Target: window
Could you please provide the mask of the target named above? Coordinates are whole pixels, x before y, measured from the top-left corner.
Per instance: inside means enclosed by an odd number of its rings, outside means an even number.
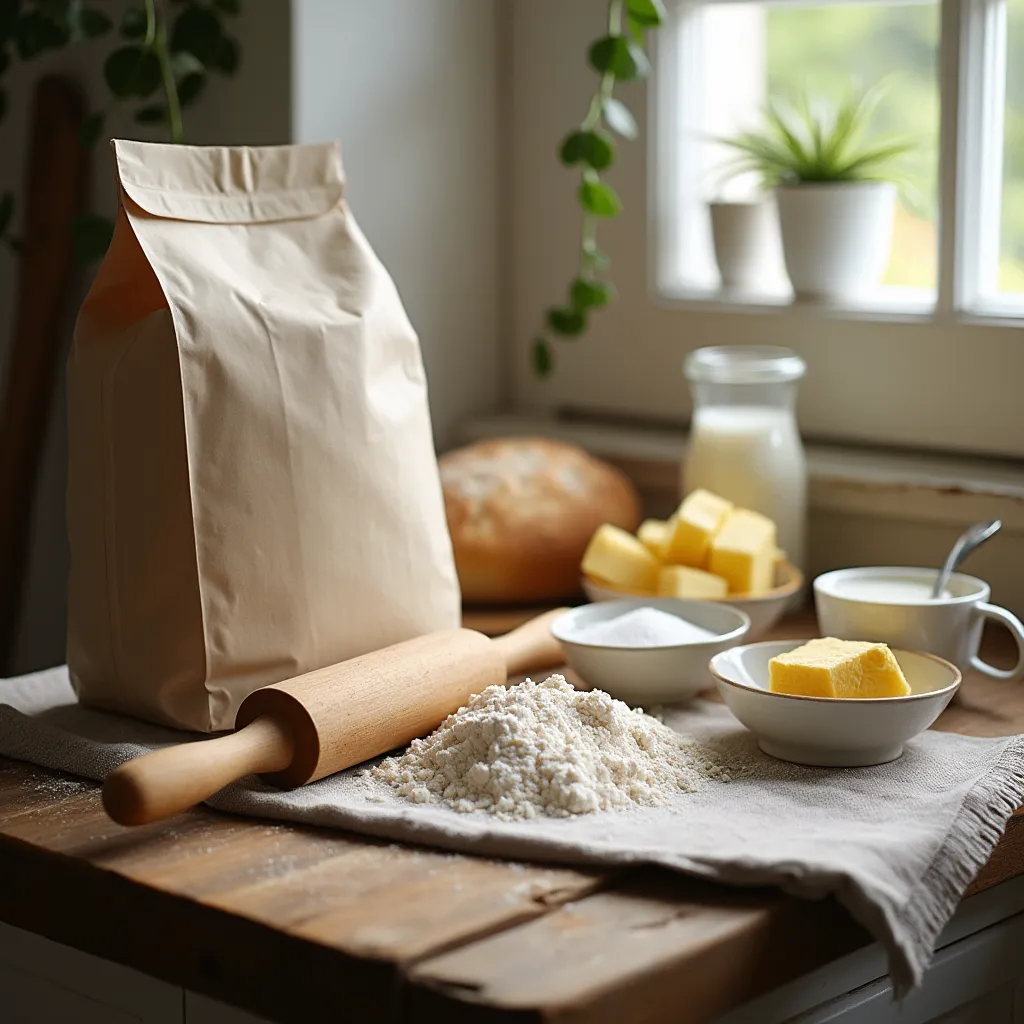
[[[938,270],[938,185],[940,8],[938,2],[798,3],[725,2],[681,6],[676,13],[680,44],[692,58],[691,70],[680,78],[680,164],[687,179],[679,208],[680,236],[690,240],[675,271],[677,290],[714,293],[719,285],[713,257],[707,201],[716,198],[744,198],[756,192],[759,183],[748,175],[729,177],[730,150],[716,140],[756,126],[768,96],[792,102],[805,91],[829,101],[837,101],[852,87],[888,86],[875,121],[881,134],[913,139],[914,149],[900,160],[898,170],[903,180],[894,224],[893,243],[882,286],[917,289],[917,296],[883,293],[875,300],[880,306],[899,304],[916,297],[920,305],[934,304]],[[790,300],[779,260],[774,287],[760,297]]]
[[[573,177],[551,157],[562,135],[577,122],[593,87],[593,74],[577,55],[600,32],[607,6],[599,0],[557,4],[530,1],[512,5],[510,35],[509,241],[512,401],[517,408],[611,419],[683,424],[689,417],[689,396],[680,368],[689,350],[708,344],[781,344],[797,349],[810,368],[800,390],[799,419],[806,439],[1023,458],[1024,454],[1024,102],[1024,0],[666,0],[670,21],[656,33],[651,79],[622,91],[638,119],[644,142],[620,146],[609,179],[623,200],[624,216],[600,229],[619,298],[591,322],[586,337],[559,347],[557,372],[541,383],[530,374],[528,352],[544,307],[557,302],[572,271],[579,221],[571,199]],[[752,115],[769,91],[808,85],[834,91],[852,75],[868,85],[883,78],[890,82],[882,129],[911,132],[918,143],[906,173],[914,187],[901,200],[891,258],[879,294],[860,308],[822,308],[793,302],[783,290],[741,302],[719,291],[705,203],[717,185],[714,135],[727,133]]]
[[[998,272],[998,291],[1021,297],[1024,312],[1024,0],[1008,0],[1006,8],[1006,74],[1003,122],[1004,155],[1002,163],[1001,226]]]

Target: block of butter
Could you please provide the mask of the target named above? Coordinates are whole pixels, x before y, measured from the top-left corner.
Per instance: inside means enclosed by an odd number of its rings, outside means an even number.
[[[642,522],[637,533],[637,537],[644,546],[658,559],[663,558],[665,548],[669,538],[669,533],[672,524],[664,520],[648,519]]]
[[[653,593],[656,588],[660,563],[636,537],[622,529],[610,524],[604,524],[595,532],[584,554],[581,567],[586,575],[626,590]]]
[[[700,569],[684,566],[664,566],[660,571],[658,583],[658,596],[713,600],[727,597],[728,585],[725,579]]]
[[[684,499],[672,521],[672,531],[664,551],[665,563],[686,565],[698,568],[707,568],[708,554],[713,538],[733,507],[732,503],[705,490],[699,489],[693,491]]]
[[[735,509],[728,512],[720,528],[711,541],[707,567],[710,572],[727,580],[730,593],[763,593],[771,589],[774,581],[774,569],[777,557],[776,528],[772,520],[756,512],[743,509]]]
[[[773,692],[813,697],[864,698],[895,697],[910,694],[910,688],[895,657],[886,644],[824,638],[811,640],[794,650],[771,659],[769,663],[769,689]]]

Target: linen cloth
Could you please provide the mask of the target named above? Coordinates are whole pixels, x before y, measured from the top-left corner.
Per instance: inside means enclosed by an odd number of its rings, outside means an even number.
[[[754,738],[720,705],[700,701],[663,710],[666,724],[717,749],[735,770],[732,782],[711,781],[699,793],[679,793],[669,805],[625,811],[507,822],[480,812],[462,814],[436,805],[408,803],[355,768],[288,793],[271,788],[254,776],[230,785],[207,801],[211,807],[239,814],[306,823],[474,854],[594,865],[654,864],[731,885],[773,885],[801,898],[821,898],[831,893],[888,950],[895,991],[904,993],[921,981],[938,935],[955,910],[961,895],[999,840],[1009,817],[1024,801],[1024,737],[975,738],[929,731],[908,744],[902,758],[882,766],[854,769],[807,768],[780,762],[760,753]],[[65,667],[0,682],[0,754],[97,780],[126,760],[163,744],[202,738],[77,705]]]

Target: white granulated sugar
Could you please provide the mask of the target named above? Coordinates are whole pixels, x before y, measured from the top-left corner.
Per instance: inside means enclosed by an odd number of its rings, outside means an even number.
[[[484,811],[505,819],[556,817],[663,804],[674,794],[699,790],[707,780],[730,781],[712,753],[655,719],[598,690],[579,692],[559,674],[539,683],[528,680],[512,687],[490,686],[428,736],[414,741],[404,754],[386,759],[366,773],[369,777],[388,786],[403,797],[417,803],[437,803],[461,812]]]
[[[682,618],[653,607],[640,607],[612,618],[590,624],[581,628],[571,639],[582,643],[607,646],[628,647],[652,647],[710,641],[717,635]]]

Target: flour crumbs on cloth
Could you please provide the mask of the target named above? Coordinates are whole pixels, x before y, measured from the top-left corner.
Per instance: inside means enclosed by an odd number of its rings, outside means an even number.
[[[385,760],[365,773],[414,803],[438,803],[460,812],[486,811],[504,820],[575,815],[665,804],[674,793],[699,791],[708,780],[729,781],[729,774],[714,753],[669,728],[662,722],[598,690],[579,691],[557,674],[538,684],[531,680],[509,687],[492,685],[476,696],[426,738],[414,740],[405,753]]]

